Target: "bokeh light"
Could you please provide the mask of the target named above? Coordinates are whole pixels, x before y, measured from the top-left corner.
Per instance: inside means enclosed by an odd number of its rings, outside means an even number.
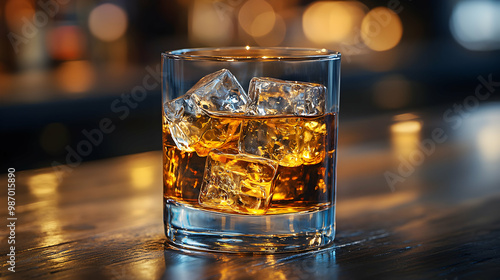
[[[127,28],[128,24],[128,20],[126,12],[120,7],[113,4],[107,3],[98,6],[93,9],[90,13],[88,23],[90,31],[94,36],[103,41],[108,42],[114,41],[118,39],[123,36]]]
[[[90,89],[93,85],[95,81],[95,74],[94,69],[91,63],[87,61],[69,61],[61,64],[56,71],[55,75],[56,81],[59,87],[64,91],[68,93],[81,93],[86,91]]]
[[[276,14],[275,17],[275,23],[273,28],[270,32],[263,36],[255,37],[254,38],[254,39],[259,46],[276,46],[280,45],[283,41],[285,37],[287,28],[286,29],[286,24],[282,17],[278,14]]]
[[[454,123],[457,133],[468,147],[474,147],[479,164],[476,167],[487,173],[492,172],[497,173],[500,169],[500,147],[499,143],[500,135],[500,113],[497,102],[485,103],[479,103],[474,95],[469,95],[461,104],[464,109],[463,114],[457,115],[461,117],[462,122],[458,123]],[[471,143],[475,146],[470,146]]]
[[[391,126],[391,132],[395,134],[401,134],[410,133],[408,134],[418,133],[421,129],[421,123],[415,120],[411,120],[407,121],[404,121],[398,122],[392,125]]]
[[[272,31],[275,24],[276,19],[276,15],[274,10],[272,6],[267,2],[263,0],[250,0],[245,2],[239,11],[238,18],[239,23],[243,30],[250,35],[255,37],[259,37],[263,36],[267,34]]]
[[[83,33],[79,27],[75,26],[61,26],[53,29],[48,33],[47,38],[47,46],[50,54],[52,58],[60,60],[69,60],[80,59],[83,55],[86,45],[86,41]]]
[[[388,8],[382,7],[377,7],[368,12],[368,13],[363,19],[361,26],[361,37],[366,46],[375,51],[384,51],[395,47],[401,39],[403,33],[403,29],[401,21],[398,15]]]
[[[400,75],[392,75],[382,79],[375,84],[373,88],[373,94],[374,103],[379,107],[385,109],[392,109],[401,108],[409,104],[410,104],[412,97],[411,84],[404,76]]]
[[[315,2],[308,6],[304,13],[302,22],[304,33],[309,40],[317,44],[340,43],[352,43],[356,35],[356,31],[359,27],[362,19],[366,11],[366,6],[356,1],[322,1],[320,2]]]
[[[5,17],[7,25],[11,31],[18,33],[21,31],[22,27],[25,23],[24,23],[23,19],[28,19],[28,20],[32,19],[35,12],[34,7],[32,1],[26,0],[8,0],[5,4]]]
[[[42,173],[40,174],[34,175],[28,178],[28,182],[27,183],[30,191],[34,196],[40,197],[46,195],[55,193],[59,184],[58,179],[56,173]]]
[[[191,42],[211,46],[218,46],[229,43],[233,36],[232,20],[227,16],[222,16],[215,10],[215,6],[209,2],[201,0],[197,0],[192,4],[189,16],[189,38]]]
[[[390,126],[391,135],[391,139],[392,149],[393,153],[396,158],[402,157],[406,159],[410,157],[415,156],[418,149],[418,144],[421,139],[421,132],[422,126],[421,122],[415,119],[416,120],[410,120],[397,122]]]
[[[154,170],[153,166],[138,166],[132,168],[130,174],[133,186],[140,189],[150,187],[153,182]]]
[[[450,20],[450,28],[453,36],[459,44],[468,49],[473,50],[489,50],[500,49],[500,2],[475,0],[476,1],[460,1],[454,8]]]
[[[497,123],[482,127],[477,134],[477,141],[480,153],[483,159],[487,162],[496,162],[500,161],[500,147],[499,143],[500,135],[500,128]]]
[[[159,183],[162,177],[161,173],[163,169],[157,167],[161,166],[161,158],[158,158],[156,154],[150,153],[145,157],[142,155],[133,156],[129,157],[126,161],[126,166],[125,172],[128,176],[132,187],[139,190],[145,190],[150,189],[155,186]]]

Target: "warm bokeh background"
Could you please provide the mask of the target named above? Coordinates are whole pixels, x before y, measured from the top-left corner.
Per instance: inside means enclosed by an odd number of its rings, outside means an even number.
[[[109,118],[116,127],[81,160],[89,160],[113,156],[161,149],[161,100],[160,87],[156,81],[161,51],[179,48],[213,46],[282,46],[327,48],[342,52],[341,120],[366,119],[382,114],[403,118],[412,118],[407,113],[417,110],[433,110],[437,108],[453,108],[454,103],[460,104],[475,92],[480,76],[487,78],[491,74],[494,81],[500,80],[500,1],[480,0],[411,1],[407,0],[365,1],[251,0],[78,1],[74,0],[1,0],[0,6],[0,119],[2,171],[9,167],[21,169],[49,166],[55,161],[64,163],[69,149],[74,149],[85,136],[82,132],[95,130],[103,118]],[[148,78],[148,97],[140,102],[127,105],[129,113],[122,120],[115,109],[128,103],[123,98],[143,83]],[[495,92],[483,103],[499,100],[500,92]],[[500,139],[499,134],[488,134],[485,139],[491,142]],[[409,122],[402,130],[415,130]]]

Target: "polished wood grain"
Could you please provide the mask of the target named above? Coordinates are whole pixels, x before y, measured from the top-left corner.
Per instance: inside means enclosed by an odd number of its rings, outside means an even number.
[[[16,273],[8,271],[7,191],[2,191],[0,211],[3,218],[0,245],[1,279],[310,279],[494,279],[500,275],[500,104],[485,104],[468,115],[458,127],[443,119],[442,113],[449,108],[441,108],[397,116],[388,115],[353,121],[341,121],[339,147],[337,214],[337,232],[335,245],[321,250],[294,254],[260,255],[238,255],[182,251],[165,244],[162,220],[162,203],[161,152],[152,152],[85,163],[66,174],[56,174],[51,168],[16,172]],[[431,139],[432,131],[437,128],[443,129],[448,137],[443,143],[435,143],[435,149],[423,158],[422,163],[413,165],[414,171],[391,188],[383,174],[388,171],[396,173],[402,158],[414,157],[424,139]],[[7,178],[5,174],[0,177],[6,190]]]

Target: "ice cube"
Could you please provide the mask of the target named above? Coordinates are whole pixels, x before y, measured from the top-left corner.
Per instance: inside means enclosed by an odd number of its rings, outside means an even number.
[[[246,111],[249,98],[233,74],[228,69],[223,69],[205,76],[198,81],[187,93],[193,95],[197,105],[203,110],[211,114],[217,115],[242,114]]]
[[[325,114],[325,99],[326,87],[320,84],[294,81],[288,81],[264,77],[255,77],[250,81],[249,90],[249,95],[251,102],[246,113],[248,115],[266,116],[273,115],[317,116]]]
[[[166,102],[164,106],[165,115],[167,120],[167,126],[176,145],[181,151],[190,152],[195,151],[194,145],[198,143],[202,134],[205,130],[210,118],[207,114],[203,113],[201,109],[195,104],[190,95],[184,95],[169,102]]]
[[[243,121],[240,135],[239,150],[244,153],[253,154],[277,161],[281,166],[294,167],[304,164],[315,164],[321,162],[324,158],[326,128],[322,119],[325,112],[325,97],[326,89],[323,85],[311,83],[286,81],[270,78],[253,78],[250,83],[249,93],[251,101],[246,115],[253,116],[266,116],[258,119],[251,117]],[[312,116],[318,116],[318,119],[311,119]]]
[[[243,114],[246,110],[248,98],[236,79],[228,70],[223,69],[204,77],[190,89],[187,93],[171,101],[165,103],[164,107],[167,124],[171,135],[177,147],[182,151],[189,152],[196,151],[199,156],[206,156],[211,149],[222,147],[227,145],[227,143],[237,139],[241,121],[229,118],[221,118],[231,115]]]
[[[246,214],[265,214],[271,201],[273,180],[276,176],[278,165],[276,162],[267,159],[245,154],[241,154],[236,150],[213,150],[208,154],[204,176],[199,197],[199,202],[201,206],[214,209],[225,212],[234,212]]]
[[[287,167],[296,167],[302,164],[311,165],[319,163],[323,161],[325,157],[326,125],[324,117],[310,118],[304,118],[286,116],[277,118],[261,118],[257,119],[251,118],[245,119],[242,124],[240,136],[239,147],[240,152],[251,154],[278,161],[279,165]]]
[[[301,148],[300,155],[302,160],[305,165],[311,165],[319,163],[323,161],[325,157],[326,126],[325,119],[322,117],[310,119],[308,118],[304,118],[301,124],[302,131],[301,134]]]
[[[193,146],[196,151],[198,155],[202,157],[207,156],[210,150],[218,148],[226,148],[237,147],[237,139],[239,139],[239,134],[240,130],[241,120],[232,118],[210,117],[208,122],[205,127],[198,142]]]
[[[300,154],[302,149],[301,146],[301,119],[297,117],[284,117],[282,118],[260,118],[256,119],[250,118],[243,121],[240,135],[239,148],[240,152],[251,154],[277,161],[281,166],[293,167],[301,165],[303,161]]]

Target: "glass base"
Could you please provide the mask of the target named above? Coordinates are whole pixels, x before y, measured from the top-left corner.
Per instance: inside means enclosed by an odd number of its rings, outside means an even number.
[[[175,246],[198,250],[240,253],[244,252],[253,253],[268,253],[295,252],[316,249],[327,245],[333,242],[335,233],[335,207],[313,212],[272,215],[262,215],[256,216],[220,213],[195,208],[166,199],[164,206],[164,216],[165,232],[168,242]]]

